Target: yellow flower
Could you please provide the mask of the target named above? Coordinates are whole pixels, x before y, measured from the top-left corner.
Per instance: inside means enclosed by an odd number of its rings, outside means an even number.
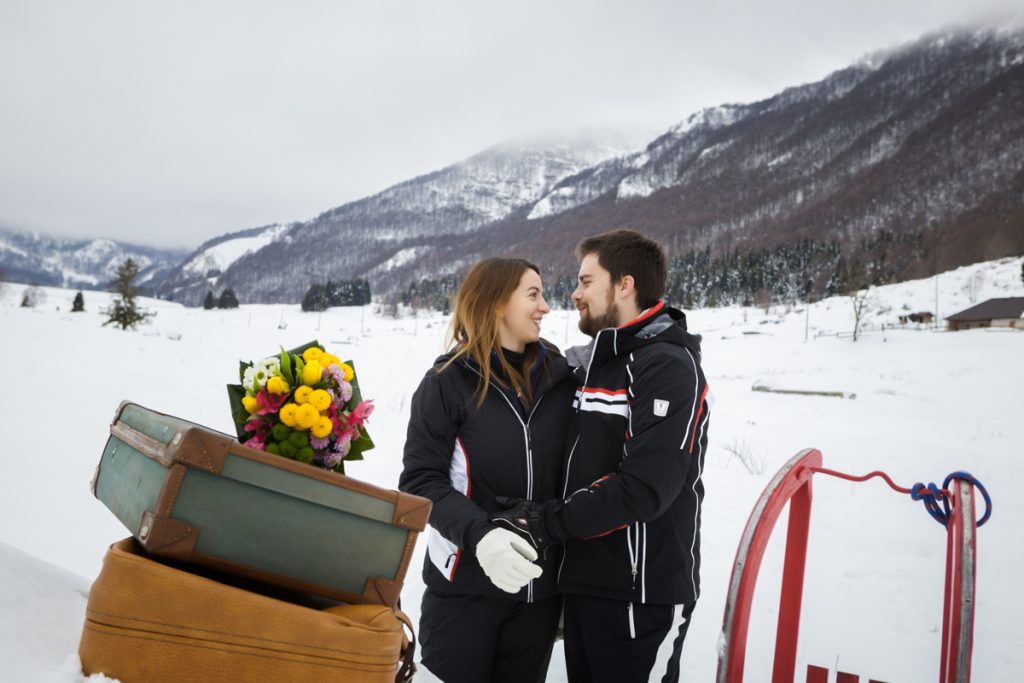
[[[255,414],[259,408],[257,398],[247,395],[242,398],[242,404],[246,411],[250,414]]]
[[[279,416],[282,423],[289,427],[296,427],[296,414],[299,407],[294,403],[288,403],[283,406],[279,412]]]
[[[302,355],[303,359],[306,363],[313,361],[318,361],[324,353],[320,348],[314,346],[309,348],[304,351]]]
[[[290,388],[286,381],[280,376],[274,376],[267,381],[266,388],[269,393],[276,394],[287,394],[290,390]]]
[[[311,405],[307,403],[298,407],[296,414],[296,427],[302,430],[307,430],[314,426],[318,421],[321,416],[317,410]]]
[[[340,369],[344,372],[345,376],[345,381],[351,382],[354,377],[354,371],[352,367],[346,363],[340,363]]]
[[[322,378],[323,368],[319,362],[315,361],[311,361],[303,368],[302,379],[304,384],[309,385],[314,385],[321,381]]]
[[[330,407],[331,401],[331,397],[329,393],[322,389],[318,389],[311,392],[308,400],[309,404],[321,412],[326,410]]]
[[[325,367],[329,367],[333,365],[341,366],[341,362],[339,358],[333,354],[325,353],[318,361]]]
[[[296,403],[301,404],[307,403],[313,391],[310,386],[301,386],[296,389],[294,397]]]
[[[329,418],[320,416],[313,426],[311,430],[314,437],[321,438],[325,438],[333,431],[333,424]]]

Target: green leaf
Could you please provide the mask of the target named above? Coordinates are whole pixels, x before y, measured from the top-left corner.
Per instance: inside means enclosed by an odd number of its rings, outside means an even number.
[[[363,460],[363,453],[374,448],[375,445],[365,429],[360,429],[360,438],[352,441],[349,453],[345,456],[344,460]]]
[[[239,366],[239,380],[240,382],[244,381],[244,375],[246,370],[254,365],[252,362],[248,362],[248,363],[240,361]]]
[[[244,425],[250,416],[242,404],[242,398],[246,395],[245,390],[240,384],[228,384],[227,389],[228,397],[236,432],[239,442],[243,442],[248,435],[244,430]]]
[[[282,375],[291,387],[295,385],[294,377],[292,373],[291,360],[291,356],[289,352],[287,352],[281,347],[280,363],[281,367]]]

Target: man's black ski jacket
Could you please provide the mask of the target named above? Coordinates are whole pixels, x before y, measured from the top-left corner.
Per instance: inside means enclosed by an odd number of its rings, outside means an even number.
[[[559,591],[645,603],[676,604],[694,602],[699,594],[701,504],[704,494],[702,474],[707,443],[709,413],[708,388],[700,363],[700,337],[687,333],[684,313],[660,303],[623,327],[600,330],[576,372],[579,381],[566,456],[562,500],[545,503],[541,519],[549,539],[564,540],[564,558],[559,573]]]

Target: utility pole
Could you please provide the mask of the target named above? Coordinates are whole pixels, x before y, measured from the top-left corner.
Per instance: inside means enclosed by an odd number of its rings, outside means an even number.
[[[807,342],[809,337],[809,315],[811,302],[809,296],[806,304],[805,327],[805,337],[804,341]]]

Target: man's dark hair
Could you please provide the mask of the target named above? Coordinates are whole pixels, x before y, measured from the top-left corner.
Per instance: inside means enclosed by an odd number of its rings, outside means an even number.
[[[581,260],[589,254],[597,254],[599,265],[610,273],[612,284],[617,284],[625,274],[632,276],[635,282],[637,304],[640,309],[646,309],[655,305],[665,293],[666,283],[666,257],[663,249],[659,244],[634,231],[622,229],[607,232],[581,240],[576,249],[577,258]]]

